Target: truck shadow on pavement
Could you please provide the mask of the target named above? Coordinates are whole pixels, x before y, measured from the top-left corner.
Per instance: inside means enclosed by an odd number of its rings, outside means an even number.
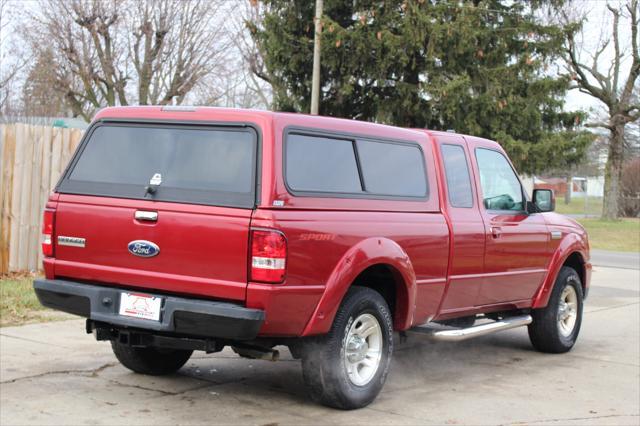
[[[163,378],[147,377],[129,373],[120,366],[116,382],[123,383],[156,390],[165,387],[166,395],[179,395],[194,405],[200,399],[210,400],[229,398],[237,402],[262,405],[271,403],[315,405],[307,396],[302,378],[300,362],[292,358],[286,348],[279,347],[282,356],[279,362],[243,359],[227,350],[217,355],[196,354],[176,375]],[[427,387],[437,389],[442,386],[448,387],[455,381],[465,382],[470,379],[484,381],[494,379],[496,375],[518,374],[509,366],[525,363],[529,359],[543,356],[533,350],[527,338],[525,328],[461,343],[434,343],[421,336],[410,335],[406,342],[397,342],[389,377],[380,397],[389,396],[395,392]],[[326,408],[317,407],[320,411]]]
[[[2,424],[85,424],[102,418],[104,424],[131,424],[133,418],[137,424],[296,424],[457,424],[476,423],[495,424],[604,416],[635,421],[637,408],[632,403],[637,393],[637,364],[614,356],[618,348],[609,347],[600,338],[585,336],[569,354],[557,356],[538,353],[531,348],[525,327],[457,343],[433,342],[420,335],[410,335],[406,342],[397,342],[388,380],[378,398],[367,408],[348,412],[330,409],[316,404],[308,398],[302,378],[300,362],[292,358],[286,348],[281,348],[281,361],[275,362],[242,359],[229,349],[213,355],[198,353],[176,374],[160,377],[134,374],[116,362],[107,343],[97,344],[88,336],[81,355],[69,356],[69,348],[53,348],[55,355],[30,363],[34,367],[20,377],[6,369],[2,385],[0,419]],[[615,400],[604,398],[612,389],[627,389],[626,393],[617,392]],[[594,400],[586,408],[569,403],[577,400]],[[624,316],[637,308],[626,307]],[[43,347],[34,345],[32,351],[38,351]],[[615,388],[603,385],[608,380]],[[11,373],[18,378],[8,381]],[[609,356],[613,361],[599,361]],[[43,363],[53,368],[42,369]]]

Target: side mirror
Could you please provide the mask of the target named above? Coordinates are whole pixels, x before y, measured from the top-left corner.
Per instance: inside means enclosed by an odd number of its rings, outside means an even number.
[[[538,212],[550,212],[555,210],[555,197],[553,191],[549,189],[534,189],[532,199],[533,197],[533,203],[537,209]]]

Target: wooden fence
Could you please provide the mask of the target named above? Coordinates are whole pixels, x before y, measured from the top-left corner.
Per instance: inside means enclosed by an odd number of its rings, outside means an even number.
[[[49,194],[69,161],[82,136],[83,130],[20,124],[0,124],[0,274],[17,271],[36,270],[41,268],[42,255],[40,247],[42,212]]]

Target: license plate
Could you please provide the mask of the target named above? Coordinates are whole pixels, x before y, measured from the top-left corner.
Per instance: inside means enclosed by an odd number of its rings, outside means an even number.
[[[160,320],[160,315],[162,298],[144,294],[136,293],[121,293],[119,314],[125,316],[133,317],[143,319],[158,321]]]

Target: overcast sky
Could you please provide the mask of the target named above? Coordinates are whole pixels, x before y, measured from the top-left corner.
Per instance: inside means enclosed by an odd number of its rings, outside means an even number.
[[[577,13],[585,12],[588,19],[585,23],[582,38],[583,48],[580,59],[590,65],[592,64],[591,54],[612,34],[612,13],[606,8],[607,4],[620,8],[625,2],[612,0],[608,1],[598,0],[583,0],[575,2]],[[620,44],[621,52],[625,52],[626,56],[621,68],[622,72],[621,81],[626,81],[631,63],[631,33],[628,12],[624,8],[624,16],[620,22]],[[602,108],[600,102],[588,95],[581,93],[577,90],[571,90],[567,96],[567,109],[589,109],[595,112]],[[603,53],[599,59],[598,67],[605,76],[614,56],[613,49],[611,41],[609,48]]]
[[[612,24],[611,14],[606,8],[607,3],[619,8],[625,2],[617,0],[575,0],[572,6],[576,13],[586,13],[587,18],[583,33],[583,50],[581,56],[582,61],[590,61],[590,56],[603,39],[602,35],[610,36]],[[7,13],[3,13],[3,20],[9,19],[9,23],[0,34],[0,67],[11,62],[15,54],[21,54],[24,52],[14,52],[15,48],[10,48],[11,34],[15,32],[17,23],[24,14],[25,10],[31,9],[37,5],[36,0],[9,0]],[[601,108],[598,101],[589,96],[574,90],[567,94],[567,110],[584,109],[596,112]],[[626,77],[631,62],[630,53],[630,45],[631,33],[628,19],[621,20],[620,32],[621,50],[628,54],[622,68],[622,75]],[[602,54],[599,63],[599,68],[605,74],[613,58],[613,49],[611,48]],[[628,18],[628,13],[625,9],[625,14]]]

